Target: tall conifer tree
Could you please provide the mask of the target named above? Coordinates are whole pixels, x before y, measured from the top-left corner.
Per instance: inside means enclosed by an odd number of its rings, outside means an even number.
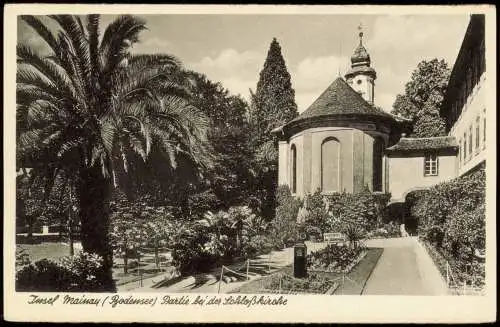
[[[271,133],[273,129],[282,125],[296,117],[298,113],[297,106],[295,102],[295,92],[292,86],[291,77],[287,70],[285,62],[281,52],[281,48],[277,40],[273,38],[258,82],[255,94],[251,92],[252,99],[250,117],[253,134],[252,141],[255,151],[255,165],[257,174],[255,194],[260,198],[260,206],[262,210],[262,215],[269,218],[273,216],[275,204],[275,194],[277,183],[278,154],[277,147],[277,141]]]
[[[261,144],[266,142],[272,140],[271,130],[289,121],[298,115],[297,106],[295,102],[295,92],[292,86],[291,77],[286,67],[285,61],[282,55],[280,46],[276,38],[273,38],[258,82],[254,98],[255,103],[254,107],[255,111],[252,116],[258,139]]]

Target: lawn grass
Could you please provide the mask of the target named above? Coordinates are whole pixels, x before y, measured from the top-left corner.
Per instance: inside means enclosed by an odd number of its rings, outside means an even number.
[[[345,276],[347,277],[345,280],[344,285],[340,284],[333,294],[336,295],[361,295],[364,288],[383,251],[383,248],[368,248],[365,257]]]
[[[45,242],[37,244],[17,244],[16,247],[18,249],[23,249],[27,251],[29,255],[29,258],[32,263],[45,258],[50,259],[54,259],[70,255],[69,254],[69,246],[63,243]],[[78,251],[75,247],[75,252],[79,252]]]

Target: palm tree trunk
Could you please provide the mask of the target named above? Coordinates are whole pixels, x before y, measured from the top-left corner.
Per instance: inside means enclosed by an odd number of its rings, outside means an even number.
[[[74,255],[74,247],[72,226],[71,221],[69,223],[68,239],[69,247],[69,255],[72,256]]]
[[[83,168],[80,172],[80,180],[78,193],[80,198],[81,240],[84,251],[97,254],[103,258],[103,267],[97,277],[101,285],[97,291],[102,292],[115,292],[116,288],[112,276],[112,266],[113,262],[112,255],[112,250],[110,246],[109,231],[110,216],[109,207],[109,199],[111,191],[111,187],[110,182],[103,177],[99,167],[95,168]]]
[[[31,217],[34,217],[30,215],[28,216],[27,214],[27,239],[29,243],[32,243],[33,237],[33,223],[34,219]]]
[[[68,234],[69,252],[70,257],[74,255],[73,232],[72,227],[72,220],[73,222],[72,215],[72,208],[73,210],[72,203],[72,195],[73,197],[71,185],[69,189],[69,194],[70,204],[68,210]]]

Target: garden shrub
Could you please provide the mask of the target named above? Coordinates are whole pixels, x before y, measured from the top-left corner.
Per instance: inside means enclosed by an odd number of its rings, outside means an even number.
[[[307,214],[305,218],[304,225],[307,238],[320,239],[322,238],[323,234],[327,230],[328,226],[328,211],[327,211],[325,199],[319,188],[312,194],[308,194],[305,200],[305,207],[307,210]]]
[[[257,235],[252,238],[243,244],[241,251],[241,254],[246,258],[253,258],[258,255],[268,253],[274,249],[275,245],[273,241],[269,235],[265,234],[266,235]]]
[[[368,233],[376,229],[377,225],[383,220],[384,209],[382,208],[390,197],[390,194],[381,193],[375,194],[366,189],[362,192],[358,193],[338,193],[327,195],[326,198],[328,202],[327,206],[328,214],[328,232],[341,232],[347,237],[351,245],[356,247],[359,241],[368,235]]]
[[[172,262],[182,275],[207,271],[222,260],[231,260],[239,256],[250,258],[254,256],[271,250],[274,244],[268,231],[267,222],[252,212],[248,206],[236,206],[225,210],[221,210],[215,213],[206,212],[203,218],[191,223],[186,223],[178,232],[173,239]]]
[[[287,185],[282,185],[278,187],[276,197],[277,201],[276,216],[271,222],[270,231],[270,235],[273,239],[277,247],[283,248],[300,240],[300,227],[297,222],[297,216],[302,204],[300,200],[292,196],[290,189]]]
[[[443,247],[442,246],[444,235],[444,231],[442,226],[438,225],[433,225],[429,227],[428,227],[425,232],[425,239],[427,240],[433,245],[439,248]]]
[[[23,266],[31,263],[30,260],[28,251],[25,249],[20,248],[16,248],[16,254],[15,252],[16,260],[15,265],[18,266]]]
[[[209,236],[201,232],[191,223],[180,229],[178,233],[174,237],[172,248],[172,264],[177,268],[181,275],[187,275],[191,273],[208,271],[218,258],[210,254],[206,249],[204,245],[209,241]]]
[[[42,259],[25,267],[16,273],[16,291],[28,291],[41,292],[45,291],[56,292],[73,292],[86,291],[84,292],[98,291],[102,285],[99,282],[98,274],[102,273],[101,269],[102,265],[102,258],[95,254],[89,254],[83,251],[74,256],[63,257],[56,260],[50,259]]]
[[[419,235],[445,257],[452,268],[454,273],[460,282],[466,281],[475,283],[477,285],[484,283],[484,260],[477,254],[485,251],[485,176],[484,167],[476,171],[447,182],[441,183],[424,191],[410,193],[407,197],[407,203],[410,207],[411,214],[418,222],[418,229]]]

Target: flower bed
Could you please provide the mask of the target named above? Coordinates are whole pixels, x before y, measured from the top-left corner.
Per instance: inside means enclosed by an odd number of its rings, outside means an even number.
[[[278,273],[264,280],[262,287],[262,290],[266,292],[271,292],[275,291],[285,293],[314,293],[323,294],[335,284],[330,279],[325,276],[320,274],[310,273],[303,279],[295,278],[287,274]]]
[[[356,248],[352,248],[345,246],[340,246],[333,244],[329,244],[324,249],[310,253],[307,257],[307,263],[309,271],[315,271],[334,272],[339,273],[343,271],[348,272],[357,263],[361,260],[366,253],[365,249],[361,247]]]
[[[320,273],[308,272],[307,277],[305,278],[297,278],[293,277],[293,266],[288,266],[273,274],[250,281],[239,287],[231,291],[230,293],[249,293],[256,294],[265,293],[288,294],[328,294],[334,291],[339,284],[334,280],[338,277],[335,273]]]

